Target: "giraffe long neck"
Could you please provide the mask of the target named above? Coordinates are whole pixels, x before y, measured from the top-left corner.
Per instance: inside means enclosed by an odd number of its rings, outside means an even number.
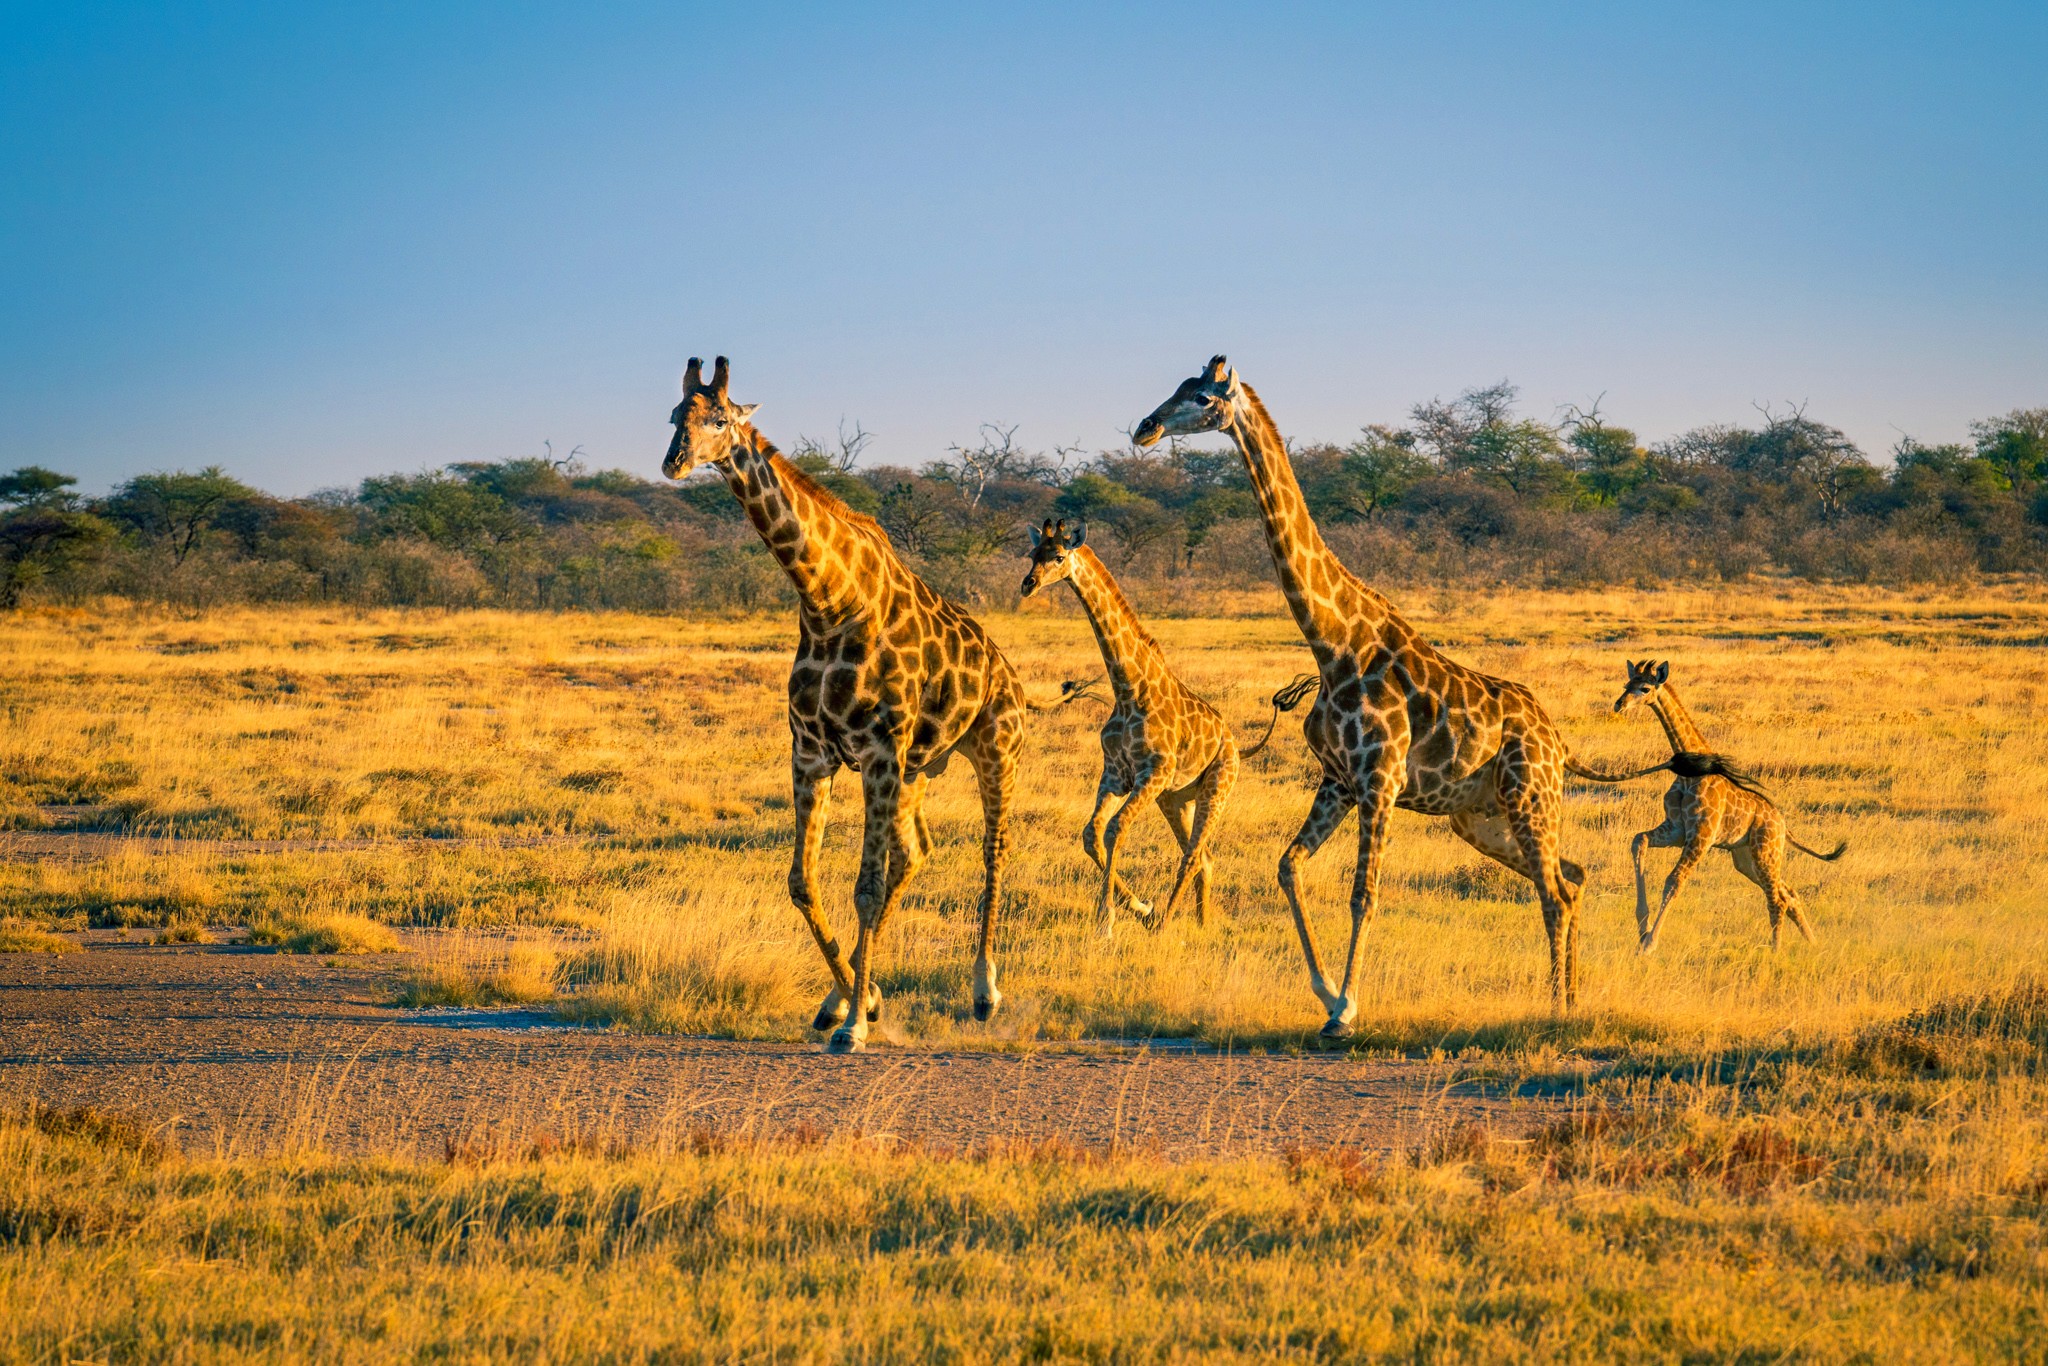
[[[1171,676],[1163,656],[1111,575],[1091,548],[1084,545],[1071,554],[1067,577],[1090,620],[1114,690],[1119,700],[1135,700],[1166,684]]]
[[[892,571],[901,568],[887,552],[878,553],[844,504],[806,479],[758,432],[750,432],[748,441],[736,447],[722,469],[726,481],[769,550],[795,586],[802,610],[816,622],[827,624],[846,620],[868,607],[896,576]]]
[[[1327,547],[1310,513],[1277,428],[1250,386],[1245,384],[1228,431],[1246,462],[1283,592],[1299,626],[1311,646],[1351,642],[1359,621],[1383,624],[1391,608],[1385,599],[1358,581]]]
[[[1653,710],[1663,728],[1674,751],[1707,752],[1708,746],[1702,733],[1673,689],[1667,684],[1658,689],[1657,695],[1652,701]]]

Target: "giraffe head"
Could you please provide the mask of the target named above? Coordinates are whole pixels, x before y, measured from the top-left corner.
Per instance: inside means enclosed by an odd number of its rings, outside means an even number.
[[[1022,584],[1021,596],[1029,598],[1041,589],[1068,577],[1072,553],[1085,543],[1085,526],[1079,525],[1070,533],[1063,518],[1056,523],[1048,518],[1042,528],[1031,528],[1032,548],[1029,553],[1031,567]]]
[[[1141,448],[1150,447],[1166,436],[1185,436],[1221,430],[1232,422],[1242,390],[1241,382],[1223,355],[1216,355],[1201,372],[1180,384],[1170,397],[1137,425],[1132,434],[1133,444]]]
[[[726,357],[716,357],[713,379],[707,386],[701,378],[702,359],[691,357],[683,382],[682,401],[675,407],[670,419],[676,430],[661,469],[666,477],[677,480],[703,464],[723,464],[742,441],[758,404],[734,404],[728,397],[729,364]]]
[[[1670,665],[1668,661],[1656,663],[1646,660],[1639,663],[1625,660],[1628,676],[1626,687],[1614,703],[1614,712],[1620,713],[1650,702],[1668,680],[1670,675]]]

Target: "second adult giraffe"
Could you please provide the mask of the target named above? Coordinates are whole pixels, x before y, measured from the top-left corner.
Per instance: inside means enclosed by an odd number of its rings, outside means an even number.
[[[732,403],[728,395],[728,362],[719,356],[711,384],[702,383],[700,359],[690,359],[663,473],[674,480],[707,463],[717,469],[798,591],[800,638],[788,686],[796,840],[788,887],[830,969],[834,984],[813,1024],[820,1031],[838,1025],[827,1044],[834,1052],[860,1049],[882,1003],[873,981],[873,955],[881,930],[910,879],[930,854],[931,838],[921,810],[926,785],[957,754],[971,764],[979,784],[984,821],[984,879],[973,989],[974,1017],[987,1020],[1001,1002],[991,951],[1008,848],[1008,827],[1026,703],[1015,671],[977,622],[932,591],[900,560],[879,524],[849,508],[791,464],[750,423],[757,405]],[[842,766],[859,771],[865,807],[865,828],[855,896],[859,934],[849,963],[818,904],[815,876],[831,779]]]
[[[1208,843],[1237,779],[1241,756],[1229,727],[1215,709],[1180,681],[1099,557],[1085,542],[1085,529],[1049,520],[1032,532],[1031,567],[1020,588],[1025,598],[1064,578],[1080,600],[1098,642],[1116,700],[1100,734],[1104,765],[1093,810],[1083,833],[1083,849],[1103,873],[1098,914],[1105,935],[1112,927],[1116,900],[1126,898],[1139,918],[1156,929],[1172,916],[1192,878],[1198,922],[1206,924],[1210,902]],[[1125,823],[1156,801],[1183,854],[1165,909],[1156,914],[1132,893],[1115,870]],[[1275,701],[1275,713],[1292,704],[1285,689]],[[1263,739],[1242,757],[1257,753],[1267,741]],[[1111,799],[1124,798],[1112,815]]]
[[[1575,1004],[1578,975],[1578,915],[1583,869],[1558,854],[1563,778],[1567,771],[1600,780],[1615,777],[1580,766],[1528,688],[1458,664],[1427,644],[1387,599],[1358,580],[1327,547],[1313,521],[1276,427],[1254,391],[1217,355],[1138,425],[1132,439],[1143,448],[1165,437],[1224,431],[1246,461],[1283,593],[1319,668],[1321,692],[1304,721],[1304,734],[1323,771],[1313,808],[1279,860],[1279,879],[1291,909],[1315,992],[1329,1014],[1324,1036],[1348,1036],[1358,1011],[1353,991],[1361,935],[1377,908],[1385,831],[1395,807],[1446,817],[1453,831],[1476,849],[1532,881],[1540,902],[1549,942],[1553,1004],[1561,1012]],[[1359,847],[1351,897],[1352,928],[1341,983],[1331,986],[1297,891],[1297,865],[1320,848],[1354,806],[1360,814]]]

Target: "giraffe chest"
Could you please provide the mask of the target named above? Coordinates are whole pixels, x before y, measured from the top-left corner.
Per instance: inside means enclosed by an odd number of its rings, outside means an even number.
[[[802,639],[789,681],[789,719],[796,741],[857,769],[878,755],[902,755],[910,768],[921,768],[941,758],[961,738],[987,700],[988,675],[977,652],[962,648],[965,642],[945,635],[899,630],[894,632],[868,631]]]

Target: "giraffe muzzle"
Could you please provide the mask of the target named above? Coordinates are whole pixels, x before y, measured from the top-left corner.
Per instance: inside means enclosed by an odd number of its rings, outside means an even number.
[[[1156,420],[1148,418],[1135,429],[1132,435],[1133,445],[1141,449],[1148,448],[1158,443],[1164,434],[1163,424]]]

